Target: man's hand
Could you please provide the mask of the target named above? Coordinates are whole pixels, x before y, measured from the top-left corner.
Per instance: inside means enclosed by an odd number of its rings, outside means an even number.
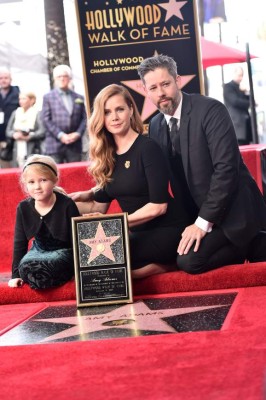
[[[198,227],[194,224],[185,228],[185,229],[182,234],[182,238],[180,242],[179,243],[177,251],[179,255],[187,254],[192,246],[195,241],[194,251],[196,253],[199,248],[201,240],[208,233]]]
[[[65,145],[71,144],[78,140],[80,137],[80,135],[76,132],[71,133],[62,135],[61,140],[62,143],[67,144]]]

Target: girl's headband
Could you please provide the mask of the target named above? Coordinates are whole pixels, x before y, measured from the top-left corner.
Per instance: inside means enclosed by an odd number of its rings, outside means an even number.
[[[47,167],[57,176],[57,172],[56,171],[53,167],[48,164],[44,162],[38,161],[33,161],[35,162],[31,162],[25,165],[23,169],[23,173],[24,171],[29,165],[38,164],[43,165]]]

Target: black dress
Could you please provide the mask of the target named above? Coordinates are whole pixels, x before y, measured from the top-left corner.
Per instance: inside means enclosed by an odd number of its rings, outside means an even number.
[[[41,289],[53,287],[64,284],[72,278],[74,274],[74,266],[72,245],[71,224],[71,218],[79,215],[77,207],[73,200],[60,193],[56,192],[56,201],[53,207],[45,216],[41,216],[35,209],[35,201],[31,198],[22,201],[18,206],[17,211],[15,231],[12,272],[12,278],[20,278],[34,289]],[[34,239],[29,252],[28,246],[31,239]]]
[[[123,154],[116,156],[115,168],[112,177],[112,181],[107,184],[105,188],[100,190],[95,193],[95,202],[109,203],[116,198],[123,212],[131,214],[149,202],[159,204],[168,203],[167,211],[164,215],[157,217],[150,221],[131,228],[129,233],[130,245],[131,265],[132,269],[137,269],[151,263],[169,264],[176,261],[177,247],[182,233],[187,223],[183,210],[176,210],[174,201],[168,191],[169,180],[168,175],[167,168],[162,151],[156,142],[139,134],[135,141],[129,150]]]

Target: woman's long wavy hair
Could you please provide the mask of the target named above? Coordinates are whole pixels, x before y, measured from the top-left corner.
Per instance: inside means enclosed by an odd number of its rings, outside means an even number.
[[[128,90],[123,86],[115,84],[111,84],[102,89],[95,98],[93,105],[93,111],[89,120],[88,128],[90,140],[89,156],[90,162],[89,172],[92,174],[98,188],[104,187],[107,183],[111,181],[111,176],[113,172],[115,163],[115,159],[116,145],[112,135],[109,131],[107,131],[104,124],[105,118],[105,105],[108,99],[115,95],[122,95],[130,109],[133,109],[133,113],[131,119],[131,128],[135,131],[141,134],[143,133],[143,124],[135,102]]]

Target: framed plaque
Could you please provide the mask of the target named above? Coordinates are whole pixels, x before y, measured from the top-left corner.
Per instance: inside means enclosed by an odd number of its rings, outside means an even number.
[[[129,303],[133,302],[130,262],[129,243],[127,219],[127,213],[85,216],[72,218],[72,225],[74,256],[77,307],[83,307],[107,304]]]

